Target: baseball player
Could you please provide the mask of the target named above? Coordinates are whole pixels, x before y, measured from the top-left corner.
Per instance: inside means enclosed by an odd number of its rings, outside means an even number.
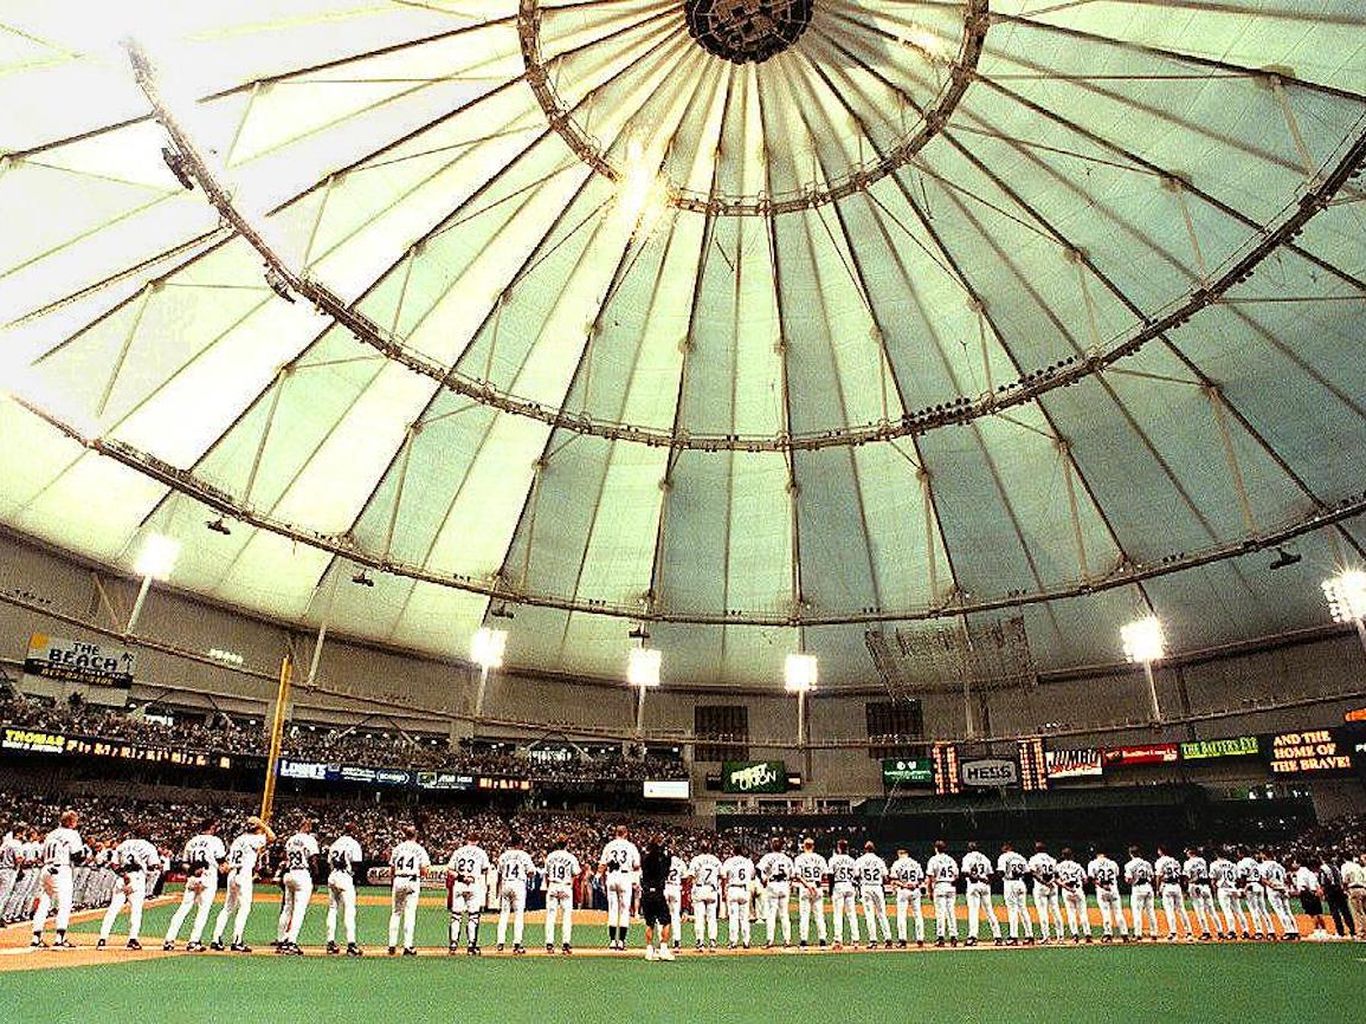
[[[965,888],[968,916],[968,934],[966,945],[977,945],[979,929],[978,922],[980,914],[984,912],[990,927],[994,944],[999,946],[1003,942],[999,920],[994,909],[990,884],[993,867],[989,858],[979,850],[976,841],[970,841],[961,865],[961,873],[967,879]]]
[[[1071,937],[1074,943],[1081,943],[1083,934],[1087,943],[1092,942],[1092,932],[1087,909],[1084,889],[1086,878],[1085,869],[1076,861],[1070,848],[1064,848],[1061,852],[1061,859],[1056,864],[1057,882]]]
[[[1028,863],[1022,855],[1015,851],[1010,843],[1004,843],[997,861],[997,873],[1003,877],[1003,898],[1007,911],[1009,934],[1008,944],[1012,946],[1019,945],[1022,931],[1025,944],[1033,944],[1034,940],[1032,921],[1028,909],[1025,876],[1028,872]]]
[[[1243,913],[1238,892],[1237,865],[1221,851],[1209,865],[1209,872],[1224,924],[1224,930],[1219,934],[1222,939],[1234,940],[1240,935],[1247,940],[1251,938],[1247,919]]]
[[[810,921],[814,913],[819,948],[825,948],[827,944],[824,908],[824,895],[826,880],[829,875],[829,867],[824,857],[814,851],[814,841],[808,837],[802,841],[802,852],[794,859],[794,876],[797,882],[799,905],[799,947],[805,949],[808,945]],[[694,905],[696,906],[696,885],[694,885]]]
[[[504,949],[509,917],[513,920],[513,953],[518,956],[526,953],[523,945],[524,921],[528,884],[536,869],[534,861],[522,847],[522,838],[514,833],[510,838],[508,847],[499,857],[497,864],[500,912],[497,933],[497,951],[501,953]]]
[[[125,840],[114,849],[110,863],[118,878],[103,920],[97,944],[98,949],[105,948],[114,924],[125,903],[129,906],[129,931],[125,949],[134,950],[142,949],[139,939],[148,872],[160,870],[160,854],[152,844],[144,839],[131,838]]]
[[[1262,883],[1259,864],[1246,849],[1240,849],[1242,855],[1236,864],[1235,878],[1242,892],[1253,931],[1253,937],[1258,940],[1272,937],[1271,923],[1266,909],[1265,888]]]
[[[830,875],[832,879],[833,945],[835,949],[843,948],[844,923],[848,922],[851,945],[857,946],[859,942],[859,929],[855,901],[856,861],[848,854],[848,841],[840,838],[828,863]]]
[[[865,843],[863,855],[855,862],[855,876],[858,882],[861,903],[867,928],[867,949],[877,948],[879,930],[886,948],[892,948],[891,930],[886,913],[885,883],[888,876],[888,868],[885,862],[876,852],[874,843],[870,840]]]
[[[210,948],[216,951],[223,951],[223,937],[230,922],[233,928],[231,951],[248,954],[251,950],[244,942],[245,927],[253,900],[255,870],[262,851],[277,838],[274,832],[260,817],[252,816],[247,819],[245,831],[234,839],[228,850],[228,873],[226,877],[226,897],[215,923]]]
[[[924,923],[922,902],[925,873],[919,862],[912,858],[905,847],[897,849],[897,858],[889,868],[889,877],[896,899],[896,927],[898,948],[907,948],[907,909],[914,908],[916,940],[918,946],[924,946]]]
[[[626,826],[618,825],[615,837],[605,845],[598,865],[599,874],[604,877],[608,904],[609,949],[620,951],[626,948],[630,923],[633,892],[640,867],[640,854],[638,848],[629,840]]]
[[[1211,941],[1213,931],[1220,931],[1210,884],[1210,872],[1208,863],[1197,847],[1186,848],[1186,859],[1182,867],[1182,875],[1186,881],[1192,909],[1201,928],[1200,940]]]
[[[551,852],[546,856],[542,870],[546,885],[545,945],[547,954],[553,954],[555,946],[555,932],[557,917],[562,916],[561,934],[562,950],[565,955],[572,954],[572,923],[574,896],[573,885],[581,870],[579,862],[573,854],[567,850],[567,838],[562,836],[557,839]]]
[[[1057,861],[1047,852],[1045,844],[1038,841],[1035,845],[1035,852],[1028,862],[1028,867],[1033,880],[1033,898],[1039,918],[1041,943],[1048,944],[1051,940],[1051,934],[1055,934],[1060,940],[1063,936],[1063,923],[1057,888]],[[1050,914],[1053,926],[1050,933]]]
[[[926,874],[931,886],[935,912],[936,934],[936,946],[942,947],[947,939],[953,947],[957,945],[958,931],[956,916],[956,884],[959,873],[959,866],[956,860],[946,852],[947,844],[941,839],[934,842],[935,852],[926,864]]]
[[[202,824],[200,832],[187,842],[182,853],[182,859],[186,867],[186,879],[182,901],[172,917],[163,945],[163,950],[173,950],[181,927],[192,908],[195,915],[186,949],[190,953],[206,949],[201,940],[214,899],[227,850],[218,834],[219,822],[210,818]]]
[[[282,902],[277,931],[277,952],[284,955],[303,955],[297,941],[314,887],[313,883],[321,852],[317,839],[312,833],[312,821],[306,818],[300,821],[298,831],[285,842],[283,873],[281,878]]]
[[[416,913],[419,902],[423,873],[431,867],[430,855],[417,841],[417,829],[411,825],[405,825],[401,832],[404,838],[391,849],[389,860],[392,876],[392,891],[391,914],[389,922],[387,952],[390,957],[396,955],[401,923],[403,936],[403,956],[416,956],[414,937]],[[473,932],[471,942],[473,948]]]
[[[739,943],[748,950],[750,943],[750,909],[751,897],[750,886],[756,880],[757,871],[744,846],[736,846],[735,852],[722,864],[722,876],[724,880],[727,905],[728,931],[728,948],[735,949]]]
[[[327,849],[326,856],[328,867],[328,910],[326,920],[326,954],[337,955],[341,951],[335,939],[338,915],[340,911],[346,936],[346,955],[357,958],[363,954],[356,941],[356,897],[354,875],[356,867],[363,859],[363,851],[354,834],[360,830],[356,824],[348,822],[342,835],[332,842]]]
[[[670,864],[664,888],[664,896],[670,917],[670,930],[672,938],[672,946],[675,951],[680,948],[682,931],[682,895],[683,879],[688,875],[688,863],[677,855],[671,854]]]
[[[1134,937],[1136,941],[1141,941],[1144,935],[1145,916],[1149,925],[1149,937],[1155,942],[1157,938],[1157,922],[1154,901],[1153,882],[1155,873],[1151,862],[1141,856],[1141,850],[1137,845],[1129,848],[1130,858],[1124,869],[1124,876],[1130,887],[1130,907],[1133,918]]]
[[[773,948],[777,921],[780,914],[784,948],[791,946],[791,924],[790,915],[791,881],[795,870],[792,858],[783,851],[784,841],[775,836],[771,841],[769,850],[760,860],[757,866],[758,876],[765,889],[766,898],[764,907],[767,939],[766,948]]]
[[[1297,922],[1289,909],[1288,878],[1287,871],[1283,865],[1270,857],[1269,852],[1263,849],[1258,852],[1258,874],[1266,893],[1266,898],[1274,915],[1268,915],[1268,937],[1272,937],[1274,924],[1278,924],[1282,931],[1281,938],[1292,941],[1300,938]]]
[[[1098,851],[1087,867],[1086,874],[1094,886],[1102,923],[1102,942],[1107,944],[1113,941],[1114,928],[1116,924],[1123,943],[1129,941],[1129,931],[1118,887],[1120,872],[1118,864],[1103,851]]]
[[[448,908],[449,916],[448,952],[452,955],[458,952],[462,924],[465,930],[467,955],[479,955],[478,933],[480,922],[480,914],[484,901],[485,880],[491,865],[487,854],[478,844],[478,836],[471,831],[463,845],[452,854],[447,866]]]
[[[1181,863],[1171,856],[1163,846],[1158,846],[1158,859],[1154,863],[1154,873],[1159,882],[1163,915],[1168,927],[1168,941],[1177,941],[1178,918],[1183,929],[1186,940],[1190,942],[1193,938],[1191,922],[1185,906],[1184,896],[1181,887],[1183,875]]]
[[[24,844],[20,837],[23,832],[23,827],[19,826],[13,831],[6,833],[0,844],[0,926],[4,925],[6,905],[15,889],[22,861]]]
[[[687,874],[692,880],[691,893],[694,917],[695,946],[699,952],[705,948],[714,951],[717,945],[719,888],[721,877],[722,862],[711,852],[710,844],[704,840],[700,845],[700,851],[689,864]]]
[[[73,868],[85,859],[85,844],[76,830],[79,820],[76,811],[68,810],[61,814],[58,827],[49,832],[42,842],[38,897],[32,922],[33,934],[32,947],[45,948],[43,933],[50,908],[55,902],[56,912],[54,948],[73,948],[66,936],[73,900]]]

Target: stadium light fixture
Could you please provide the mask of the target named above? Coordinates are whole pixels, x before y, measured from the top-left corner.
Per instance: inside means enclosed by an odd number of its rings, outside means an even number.
[[[173,571],[181,549],[180,541],[157,533],[147,535],[135,564],[135,570],[142,578],[140,588],[124,632],[125,636],[131,634],[139,619],[153,580],[166,581]]]
[[[637,691],[635,730],[638,735],[642,732],[645,697],[648,690],[658,688],[660,684],[662,661],[662,654],[660,650],[643,646],[645,640],[643,635],[641,639],[642,646],[630,649],[628,658],[627,675],[627,683]]]
[[[470,652],[471,660],[480,666],[480,674],[475,696],[474,709],[475,717],[481,717],[489,671],[503,666],[508,634],[506,630],[483,626],[476,630],[471,639]]]
[[[1332,617],[1335,622],[1355,625],[1364,648],[1366,648],[1366,572],[1359,569],[1344,569],[1334,576],[1324,580],[1321,586]]]
[[[798,747],[805,748],[807,740],[807,698],[810,691],[815,687],[818,676],[818,665],[816,656],[805,653],[788,653],[784,665],[784,684],[786,692],[796,695],[798,703],[797,713],[798,721]]]
[[[1121,626],[1121,639],[1126,660],[1143,666],[1148,687],[1153,723],[1161,722],[1161,712],[1155,682],[1153,663],[1162,659],[1166,653],[1165,635],[1161,621],[1156,616],[1150,615]]]

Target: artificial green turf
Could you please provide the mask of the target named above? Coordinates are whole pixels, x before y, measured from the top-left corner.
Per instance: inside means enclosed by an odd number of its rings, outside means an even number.
[[[694,957],[671,964],[649,964],[639,959],[373,958],[358,961],[200,955],[136,963],[0,974],[0,989],[8,1020],[28,1022],[134,1022],[138,1024],[329,1020],[386,1022],[461,1020],[509,1022],[744,1021],[858,1022],[927,1021],[1075,1022],[1347,1021],[1362,1019],[1362,946],[1344,944],[1307,946],[1141,947],[821,956]]]
[[[263,1020],[298,1022],[331,1018],[392,1024],[443,1019],[512,1022],[718,1021],[889,1024],[893,1021],[1105,1022],[1346,1021],[1362,1019],[1366,946],[1355,944],[1136,946],[820,955],[683,957],[675,964],[646,964],[637,951],[627,957],[565,959],[425,956],[408,960],[383,957],[388,908],[362,905],[358,914],[360,938],[371,954],[362,960],[204,954],[123,964],[112,950],[109,965],[0,973],[0,1000],[9,1020],[26,1022],[247,1024]],[[419,910],[419,945],[444,946],[446,914],[435,906]],[[255,906],[247,939],[261,946],[273,938],[274,906]],[[325,908],[311,906],[302,937],[305,946],[321,944]],[[580,949],[605,943],[605,927],[585,925],[574,930]],[[173,907],[150,909],[144,928],[148,936],[161,934]],[[528,924],[526,941],[533,949],[543,941],[542,928]],[[486,916],[482,936],[486,949],[493,944],[491,914]],[[86,923],[77,941],[85,945],[95,924]],[[63,954],[40,954],[49,963]]]

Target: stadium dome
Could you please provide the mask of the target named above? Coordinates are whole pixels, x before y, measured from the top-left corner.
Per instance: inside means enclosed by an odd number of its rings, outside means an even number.
[[[814,651],[831,686],[871,676],[865,632],[964,615],[978,622],[1021,613],[1041,668],[1117,661],[1118,623],[1153,608],[1183,650],[1284,633],[1327,620],[1318,581],[1366,545],[1366,387],[1362,163],[1366,156],[1366,52],[1356,2],[1180,4],[850,0],[433,0],[355,5],[326,0],[180,4],[146,1],[81,11],[57,4],[0,4],[0,362],[0,524],[130,575],[146,537],[165,534],[183,545],[171,585],[237,608],[423,652],[464,655],[470,634],[494,612],[510,611],[510,665],[620,678],[633,629],[664,652],[664,678],[773,685],[789,651]],[[1286,573],[1267,568],[1276,546],[1303,559]]]

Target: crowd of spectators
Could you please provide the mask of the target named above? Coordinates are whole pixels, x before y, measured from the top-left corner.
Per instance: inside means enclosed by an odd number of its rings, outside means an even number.
[[[281,754],[293,760],[492,775],[559,781],[674,779],[687,777],[687,766],[681,759],[647,756],[627,757],[623,752],[599,747],[592,752],[566,745],[563,760],[532,759],[525,746],[467,743],[452,747],[448,738],[412,735],[396,728],[380,730],[329,726],[299,722],[287,726]],[[192,715],[142,708],[132,711],[95,706],[78,701],[54,704],[12,694],[0,704],[0,721],[33,729],[200,751],[266,756],[268,740],[260,720],[243,720],[218,712]]]

